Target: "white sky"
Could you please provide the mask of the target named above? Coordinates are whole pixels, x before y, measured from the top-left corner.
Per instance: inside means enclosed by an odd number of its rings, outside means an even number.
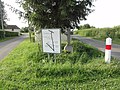
[[[87,23],[96,27],[111,27],[115,26],[120,25],[120,0],[97,0],[94,5],[95,5],[95,11],[88,16],[87,21],[83,22],[86,23]]]
[[[96,0],[95,4],[94,2],[95,8],[94,6],[95,11],[88,16],[86,21],[81,22],[81,24],[89,24],[96,27],[111,27],[115,26],[120,25],[120,9],[119,11],[120,7],[120,0]],[[20,15],[17,15],[12,12],[11,13],[11,9],[10,11],[9,9],[6,5],[6,8],[5,8],[7,12],[8,16],[8,18],[11,20],[6,22],[8,23],[6,24],[12,24],[16,25],[20,27],[23,27],[27,25],[27,23],[25,24],[23,20],[19,20],[18,17]],[[15,3],[16,0],[4,0],[4,2],[9,4],[18,9],[20,9],[18,4]]]
[[[8,19],[7,24],[12,25],[16,25],[21,28],[22,27],[23,27],[27,26],[27,22],[24,21],[26,20],[20,19],[19,20],[19,16],[20,15],[16,14],[9,9],[11,7],[9,7],[5,5],[5,9],[7,12],[7,17]],[[23,9],[19,7],[19,4],[15,2],[17,1],[15,0],[0,0],[5,2],[4,3],[4,4],[8,4],[17,9],[22,11]]]

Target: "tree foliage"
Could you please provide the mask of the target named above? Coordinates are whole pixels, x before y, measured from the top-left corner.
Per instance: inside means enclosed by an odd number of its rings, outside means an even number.
[[[1,6],[0,4],[1,8],[0,6],[0,30],[2,28],[1,19],[2,19],[1,16],[2,14],[3,20],[3,24],[5,28],[6,24],[5,20],[7,19],[7,15],[5,10],[4,7],[4,2],[0,2]]]
[[[78,27],[78,23],[79,25],[81,20],[86,20],[86,16],[93,11],[91,8],[93,6],[92,2],[94,1],[92,0],[18,0],[22,5],[24,9],[27,14],[26,13],[26,18],[28,18],[30,22],[34,25],[38,27],[45,28],[63,28],[61,29],[68,28],[74,28]]]
[[[29,31],[28,27],[22,27],[21,32],[24,33],[28,33]]]
[[[90,26],[89,24],[83,24],[85,25],[80,25],[78,28],[78,30],[84,29],[95,28],[94,26]]]

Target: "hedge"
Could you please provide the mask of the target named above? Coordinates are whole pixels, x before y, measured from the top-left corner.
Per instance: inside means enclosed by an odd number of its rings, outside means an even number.
[[[78,34],[82,36],[92,37],[97,38],[103,38],[110,37],[114,39],[115,38],[116,38],[120,39],[120,27],[116,27],[112,28],[95,28],[80,30],[76,31],[75,34]]]
[[[19,34],[20,33],[16,32],[5,31],[5,37],[9,37],[18,36]],[[2,31],[0,31],[0,38],[3,38],[4,32]]]

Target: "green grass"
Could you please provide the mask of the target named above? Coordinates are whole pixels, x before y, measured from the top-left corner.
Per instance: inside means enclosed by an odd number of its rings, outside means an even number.
[[[112,43],[117,44],[119,44],[120,46],[120,39],[114,39],[113,38]],[[100,40],[105,42],[106,39],[104,38],[105,39],[101,38],[99,38],[89,37],[97,40]]]
[[[74,34],[79,34],[81,36],[89,37],[99,40],[104,40],[108,37],[111,37],[113,41],[113,43],[118,44],[120,44],[120,26],[116,27],[110,28],[96,28],[86,29],[75,31]]]
[[[8,37],[0,39],[0,42],[3,42],[14,38],[16,37]]]
[[[112,40],[113,43],[118,44],[120,45],[120,39],[116,39]]]
[[[104,61],[104,57],[103,53],[98,51],[98,50],[91,47],[78,42],[79,41],[72,42],[74,50],[74,52],[73,53],[63,52],[62,50],[62,53],[57,55],[56,58],[56,62],[54,62],[52,53],[50,56],[51,57],[48,61],[47,54],[43,53],[42,52],[40,47],[40,52],[36,43],[30,43],[29,40],[26,40],[22,43],[15,49],[9,54],[10,55],[0,62],[0,90],[119,90],[120,88],[120,62],[114,59],[113,58],[110,64],[105,64]],[[64,45],[65,44],[62,44],[62,49]]]

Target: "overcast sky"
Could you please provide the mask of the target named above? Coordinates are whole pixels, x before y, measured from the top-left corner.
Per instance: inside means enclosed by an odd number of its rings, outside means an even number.
[[[7,4],[11,5],[11,6],[16,8],[17,9],[22,11],[23,9],[19,7],[19,4],[15,2],[17,1],[15,0],[1,0],[4,1],[5,7],[6,12],[7,10],[7,17],[8,19],[7,24],[12,25],[16,25],[21,28],[22,27],[23,27],[27,26],[27,22],[26,22],[22,19],[23,20],[19,19],[19,15],[14,13],[8,8],[11,8],[6,5]]]
[[[120,7],[119,3],[120,5],[120,0],[96,0],[95,4],[94,2],[95,8],[94,6],[95,11],[88,16],[86,21],[81,22],[81,24],[89,24],[96,27],[111,27],[115,26],[120,25]],[[27,26],[27,22],[25,25],[25,21],[21,20],[18,19],[18,16],[20,15],[17,15],[12,12],[10,12],[12,11],[8,9],[10,8],[6,6],[5,8],[7,12],[9,20],[8,22],[7,20],[7,24],[10,24],[19,25],[17,26],[21,27]],[[1,0],[3,1],[8,4],[9,4],[18,9],[20,9],[18,4],[15,3],[16,0]]]

